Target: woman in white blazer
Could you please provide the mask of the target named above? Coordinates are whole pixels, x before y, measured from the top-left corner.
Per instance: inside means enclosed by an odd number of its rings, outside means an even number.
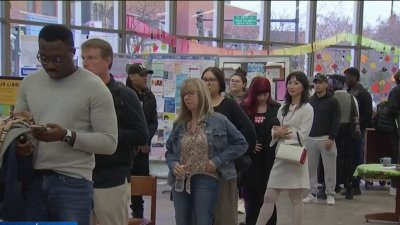
[[[280,108],[277,115],[281,125],[273,127],[272,132],[272,137],[271,146],[276,142],[289,144],[298,143],[298,135],[304,144],[307,139],[313,123],[313,108],[308,102],[309,95],[308,88],[308,80],[305,73],[298,71],[294,71],[287,76],[286,83],[286,89],[285,102]],[[280,193],[283,190],[288,190],[291,201],[294,208],[293,213],[293,225],[300,225],[303,215],[303,209],[302,194],[305,189],[308,190],[310,186],[308,170],[308,162],[306,161],[303,165],[279,159],[275,159],[274,165],[270,175],[266,192],[264,198],[264,202],[259,214],[256,225],[265,225],[271,216]]]

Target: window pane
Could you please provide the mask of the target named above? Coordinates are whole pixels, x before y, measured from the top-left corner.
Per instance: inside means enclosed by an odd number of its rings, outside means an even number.
[[[10,1],[11,7],[10,14],[10,18],[15,19],[27,20],[32,21],[38,22],[55,23],[62,23],[62,1]]]
[[[391,1],[393,4],[393,13],[397,14],[395,15],[400,15],[400,1]]]
[[[264,1],[225,1],[224,10],[224,38],[234,39],[253,40],[263,40],[263,35]]]
[[[189,52],[181,52],[179,48],[175,49],[178,51],[175,53],[180,54],[178,53],[185,54],[215,54],[211,52],[209,52],[202,46],[201,46],[197,48],[189,48]],[[203,45],[213,47],[217,47],[217,42],[215,41],[206,41],[200,40],[198,43]]]
[[[71,24],[79,26],[84,26],[98,28],[114,29],[118,29],[118,1],[71,1]]]
[[[148,38],[142,38],[135,35],[129,35],[128,37],[127,35],[126,53],[129,54],[137,54],[158,53],[168,53],[169,45],[163,43],[157,40],[152,39]]]
[[[177,1],[177,24],[176,28],[178,36],[179,35],[197,36],[204,37],[217,37],[217,22],[216,18],[217,14],[217,1]]]
[[[395,85],[393,78],[394,73],[398,70],[399,66],[399,55],[385,53],[379,52],[372,50],[362,50],[360,71],[361,79],[361,83],[365,88],[369,90],[373,97],[373,100],[376,104],[384,100],[387,100],[388,94],[392,87],[396,86]]]
[[[108,42],[112,46],[113,50],[114,53],[118,53],[118,47],[119,35],[115,33],[109,33],[99,32],[89,31],[73,30],[74,39],[76,51],[75,56],[74,58],[79,66],[82,66],[81,51],[80,47],[82,43],[89,39],[95,38],[99,38],[104,40]]]
[[[256,44],[242,43],[224,42],[224,48],[229,49],[242,50],[244,52],[251,50],[262,50],[264,46]]]
[[[170,5],[168,1],[126,1],[126,11],[127,15],[135,16],[138,19],[153,28],[157,28],[168,32],[166,25],[166,19],[169,18],[168,11],[166,11],[166,6]]]
[[[335,35],[343,32],[352,33],[355,19],[354,17],[355,3],[354,1],[317,1],[317,11],[316,34],[316,38],[317,40],[331,37]],[[341,44],[349,45],[352,43],[346,42],[345,41],[337,44]]]
[[[3,7],[4,1],[0,2],[0,17],[3,17]]]
[[[363,31],[363,35],[372,39],[383,42],[389,44],[398,46],[400,43],[399,35],[400,37],[400,3],[396,1],[393,4],[393,9],[392,7],[392,1],[364,1],[364,12]],[[392,8],[394,13],[391,15]]]
[[[296,18],[296,13],[297,5],[296,1],[271,1],[271,26],[270,39],[273,43],[274,41],[281,42],[286,42],[303,43],[308,42],[308,37],[309,5],[310,1],[299,1],[298,12],[298,18]]]
[[[153,28],[168,32],[169,30],[169,17],[168,13],[169,3],[168,1],[126,1],[126,9],[127,11],[126,16],[133,16],[142,23],[149,28],[147,32],[151,32],[150,29]],[[163,44],[159,41],[144,37],[140,37],[136,35],[130,35],[127,37],[126,50],[127,53],[133,53],[137,54],[144,53],[168,53],[169,45]],[[126,27],[130,27],[128,23]]]
[[[304,55],[295,56],[291,56],[290,59],[290,68],[289,70],[290,72],[295,71],[301,71],[308,75],[308,54],[304,54]],[[275,45],[274,45],[270,47],[270,51],[272,51],[276,49],[287,48],[293,47],[294,46]]]
[[[15,24],[11,24],[11,76],[17,76],[21,75],[21,70],[24,69],[25,71],[30,70],[30,68],[34,68],[41,67],[41,65],[36,58],[38,50],[38,33],[42,27],[27,25]],[[22,73],[26,75],[26,72]]]
[[[334,74],[342,74],[344,70],[349,67],[354,65],[354,50],[349,49],[333,48],[329,48],[313,53],[315,54],[314,67],[314,74],[318,73],[327,74],[325,75]]]

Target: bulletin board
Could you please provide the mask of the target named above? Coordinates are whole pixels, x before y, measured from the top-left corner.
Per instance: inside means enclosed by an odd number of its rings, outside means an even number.
[[[128,76],[127,71],[127,65],[136,63],[140,63],[147,67],[148,65],[148,56],[141,54],[114,54],[113,57],[113,64],[110,73],[113,74],[115,80],[119,81],[125,84],[127,76]]]
[[[17,99],[19,87],[23,77],[22,77],[0,76],[0,117],[2,118],[7,117],[13,112]]]
[[[227,87],[226,91],[229,91],[229,81],[235,69],[239,67],[247,71],[247,87],[249,86],[253,78],[257,76],[261,76],[266,77],[270,80],[271,84],[271,95],[275,97],[276,85],[276,81],[283,79],[289,74],[290,62],[290,58],[287,56],[228,56],[224,57],[219,57],[219,66],[225,73],[225,79]]]
[[[190,55],[168,54],[150,54],[148,60],[148,68],[151,68],[154,72],[149,80],[149,87],[156,97],[158,118],[158,129],[152,140],[152,150],[150,156],[150,160],[165,160],[165,144],[172,130],[173,122],[176,118],[176,116],[180,109],[181,104],[180,97],[180,88],[184,80],[191,78],[200,78],[203,71],[207,68],[217,65],[218,58],[214,55]]]

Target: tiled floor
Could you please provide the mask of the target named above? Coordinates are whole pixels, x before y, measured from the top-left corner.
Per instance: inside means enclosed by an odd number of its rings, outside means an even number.
[[[317,203],[305,205],[305,212],[303,221],[303,225],[378,225],[389,224],[384,222],[371,221],[366,224],[364,217],[364,213],[381,212],[390,212],[394,210],[395,204],[394,196],[389,195],[389,186],[381,187],[376,181],[374,185],[370,190],[362,189],[362,196],[357,196],[352,200],[347,200],[342,197],[344,196],[336,195],[336,206],[327,206],[323,200],[321,200]],[[166,185],[166,179],[159,179],[158,182],[157,209],[157,225],[175,225],[173,204],[169,199],[170,195],[168,191],[170,187]],[[291,204],[287,193],[282,193],[277,204],[278,210],[278,225],[290,225],[292,216],[291,217],[292,209]],[[244,221],[244,215],[239,215],[239,221]],[[148,201],[147,199],[146,204],[147,211],[148,209]]]

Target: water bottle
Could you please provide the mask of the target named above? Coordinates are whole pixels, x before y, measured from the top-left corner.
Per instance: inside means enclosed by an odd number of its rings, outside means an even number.
[[[181,177],[177,176],[175,182],[175,191],[178,192],[183,192],[184,189],[185,177]]]

